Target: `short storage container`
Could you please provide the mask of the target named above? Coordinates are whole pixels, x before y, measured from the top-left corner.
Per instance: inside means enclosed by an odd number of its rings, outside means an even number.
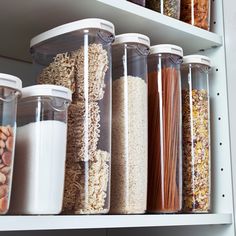
[[[62,206],[64,183],[66,152],[67,124],[67,114],[68,106],[71,101],[71,91],[65,87],[50,85],[37,85],[28,87],[22,89],[22,97],[18,105],[18,114],[17,118],[18,126],[17,130],[14,180],[11,207],[11,213],[18,214],[57,214],[61,212]]]
[[[180,4],[181,0],[146,0],[146,7],[158,12],[165,15],[173,18],[178,19],[180,18]]]
[[[181,92],[181,87],[180,66],[182,61],[183,53],[182,48],[174,45],[163,44],[161,45],[152,46],[148,64],[149,69],[148,80],[148,165],[148,192],[147,211],[153,213],[173,213],[181,211],[182,207],[182,125]]]
[[[195,213],[206,213],[210,211],[211,207],[210,199],[211,195],[211,161],[210,148],[210,123],[209,88],[208,73],[212,63],[208,57],[200,55],[190,55],[184,57],[182,69],[182,93],[183,115],[183,208],[184,212]]]
[[[21,94],[22,87],[22,83],[20,79],[14,76],[6,74],[0,73],[0,214],[6,214],[9,208],[11,193],[12,179],[14,158],[15,148],[16,124],[17,103],[19,98]]]
[[[113,76],[112,91],[113,95],[112,104],[112,162],[111,195],[111,213],[122,214],[138,214],[146,212],[147,186],[147,108],[147,55],[149,54],[150,40],[146,35],[127,33],[129,34],[118,35],[113,46]]]
[[[62,85],[72,90],[72,103],[69,108],[68,118],[67,155],[65,185],[63,209],[63,213],[68,214],[101,214],[109,212],[110,202],[110,169],[111,147],[111,45],[114,39],[114,27],[112,23],[101,19],[85,19],[63,25],[50,30],[39,35],[32,39],[31,44],[31,51],[35,65],[35,69],[39,72],[37,77],[38,83]]]
[[[211,1],[209,0],[181,0],[181,20],[185,22],[195,26],[209,31],[210,29],[210,13]]]

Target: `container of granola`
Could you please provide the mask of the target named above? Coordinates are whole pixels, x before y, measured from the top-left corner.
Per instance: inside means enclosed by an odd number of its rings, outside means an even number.
[[[211,1],[209,0],[181,0],[181,14],[180,19],[185,22],[195,26],[209,31],[210,29],[210,5]]]
[[[17,104],[18,100],[21,95],[22,87],[22,81],[18,78],[14,76],[7,74],[0,73],[0,214],[5,214],[8,212],[11,194],[12,179],[15,147],[16,128],[16,124]]]
[[[209,88],[208,73],[212,63],[208,57],[200,55],[190,55],[184,57],[182,68],[182,103],[183,115],[182,119],[183,123],[183,211],[190,213],[208,213],[211,208],[211,203],[210,199],[211,195],[211,168],[210,135],[210,117],[209,94]]]
[[[110,168],[111,146],[111,45],[114,39],[114,25],[106,20],[90,18],[77,21],[60,26],[43,33],[37,36],[31,40],[31,51],[37,74],[37,81],[41,84],[49,84],[62,85],[72,90],[72,102],[69,108],[68,114],[67,153],[66,164],[65,183],[63,207],[63,213],[68,214],[103,214],[109,212],[110,200]]]
[[[173,18],[178,19],[180,18],[180,6],[181,0],[146,0],[146,7],[150,9],[158,12],[165,15]]]

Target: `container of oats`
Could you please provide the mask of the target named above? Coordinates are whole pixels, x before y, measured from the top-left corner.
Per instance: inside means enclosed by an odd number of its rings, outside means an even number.
[[[11,194],[13,167],[15,147],[16,124],[17,104],[18,100],[21,95],[22,85],[22,81],[18,78],[14,76],[7,74],[0,73],[0,135],[0,214],[5,214],[8,212]]]
[[[112,49],[113,63],[113,74],[112,91],[113,95],[112,104],[112,162],[111,189],[111,209],[110,213],[117,214],[140,214],[146,212],[147,184],[147,56],[149,53],[150,41],[148,37],[142,34],[129,33],[116,36]]]
[[[37,36],[31,40],[31,51],[37,74],[37,81],[41,84],[51,84],[62,85],[72,90],[72,102],[69,107],[68,114],[67,153],[64,197],[63,206],[63,213],[68,214],[103,214],[109,212],[110,200],[110,169],[111,147],[111,45],[114,40],[114,26],[111,22],[101,19],[90,18],[77,21],[60,26],[43,33]]]
[[[181,0],[181,14],[180,19],[185,22],[195,26],[209,31],[210,29],[210,13],[211,1],[209,0]]]
[[[181,0],[146,0],[146,7],[150,9],[158,12],[165,15],[173,18],[178,19],[180,18],[180,4]]]
[[[180,67],[183,55],[183,49],[175,45],[163,44],[159,45],[151,46],[150,54],[148,61],[148,191],[147,210],[151,213],[175,213],[181,211],[182,207],[182,121],[181,86]]]
[[[193,213],[206,213],[210,211],[211,207],[210,196],[211,198],[211,170],[210,135],[210,117],[208,73],[212,63],[208,57],[200,55],[190,55],[184,57],[182,68],[182,96],[183,118],[183,211]]]

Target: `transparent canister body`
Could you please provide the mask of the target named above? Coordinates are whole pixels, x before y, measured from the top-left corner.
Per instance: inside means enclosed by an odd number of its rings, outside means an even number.
[[[111,207],[110,212],[116,214],[138,214],[146,212],[147,186],[147,110],[147,57],[150,45],[149,38],[140,34],[124,34],[117,36],[113,48],[113,76],[112,91],[113,95],[112,104],[112,160],[111,193]]]
[[[69,108],[68,113],[67,154],[66,167],[65,186],[63,208],[63,213],[68,214],[101,214],[109,212],[110,200],[110,168],[111,146],[111,45],[114,39],[114,28],[113,24],[107,21],[99,19],[85,19],[58,27],[35,37],[31,42],[31,50],[34,61],[39,72],[37,79],[39,83],[45,83],[61,85],[72,89],[72,102]]]
[[[183,212],[202,213],[206,213],[210,211],[211,207],[210,196],[211,198],[211,176],[210,133],[210,117],[209,94],[208,72],[210,68],[210,59],[202,56],[195,55],[184,57],[184,63],[182,67],[182,95],[183,117]]]
[[[12,185],[12,179],[15,147],[16,124],[17,104],[18,99],[21,94],[22,83],[20,79],[11,75],[5,74],[0,73],[0,214],[5,214],[8,212],[10,201]]]
[[[181,14],[180,19],[185,22],[195,26],[209,31],[210,29],[210,13],[211,1],[209,0],[181,0]]]
[[[16,214],[60,214],[62,207],[65,171],[66,149],[67,127],[67,112],[71,97],[71,92],[67,89],[63,88],[63,90],[58,86],[51,87],[47,85],[38,85],[24,88],[23,87],[22,98],[18,104],[18,110],[17,121],[18,123],[16,141],[16,151],[15,160],[14,179],[12,194],[12,200],[10,212]],[[45,89],[55,91],[61,93],[69,94],[69,97],[57,97],[44,93]]]
[[[152,47],[148,62],[148,139],[149,143],[148,148],[148,190],[147,211],[153,213],[173,213],[181,211],[182,207],[182,122],[181,95],[181,88],[180,65],[182,61],[182,49],[174,45],[157,45]]]
[[[158,12],[165,15],[173,18],[178,19],[180,18],[180,8],[181,0],[146,0],[146,7]]]

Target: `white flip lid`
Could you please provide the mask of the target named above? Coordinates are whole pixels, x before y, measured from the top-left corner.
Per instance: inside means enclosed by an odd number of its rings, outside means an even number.
[[[53,97],[62,98],[71,101],[72,99],[72,94],[71,90],[65,87],[56,85],[48,85],[50,84],[44,85],[44,84],[42,85],[37,85],[26,87],[22,89],[22,98],[32,97],[39,96],[49,96]]]
[[[115,39],[114,43],[112,44],[115,45],[125,43],[137,43],[142,44],[148,47],[150,47],[150,41],[149,37],[146,36],[146,35],[135,33],[127,33],[125,34],[121,34],[116,36]]]
[[[165,54],[165,53],[177,55],[181,57],[183,57],[183,49],[180,47],[175,45],[169,44],[161,44],[157,45],[151,46],[150,51],[151,56],[153,54],[161,54],[161,53]]]
[[[201,55],[187,55],[189,56],[184,56],[183,59],[183,64],[192,64],[190,63],[196,64],[200,64],[205,65],[211,67],[212,65],[211,66],[211,61],[209,57]]]
[[[113,34],[115,33],[114,25],[110,22],[102,19],[94,18],[87,18],[89,19],[85,19],[76,21],[59,26],[47,31],[40,34],[31,39],[30,46],[31,47],[32,47],[44,41],[57,36],[71,32],[79,30],[92,28],[101,29],[109,32]]]
[[[0,86],[2,86],[10,88],[17,90],[21,92],[22,90],[22,81],[17,77],[12,75],[1,73],[0,74]]]

